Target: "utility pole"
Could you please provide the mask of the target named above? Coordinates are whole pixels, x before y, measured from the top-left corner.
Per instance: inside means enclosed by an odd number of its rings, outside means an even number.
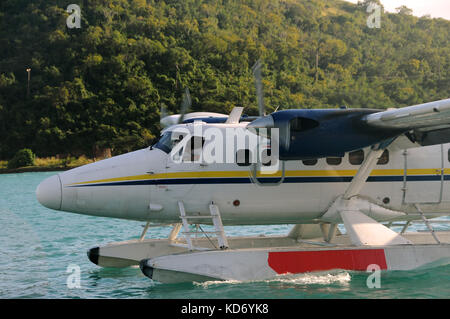
[[[315,83],[317,83],[319,78],[319,60],[320,48],[322,44],[322,38],[320,26],[319,25],[319,29],[317,32],[316,37],[317,45],[315,55]]]
[[[27,90],[27,98],[29,98],[30,92],[30,78],[31,68],[27,68],[26,70],[28,74]]]

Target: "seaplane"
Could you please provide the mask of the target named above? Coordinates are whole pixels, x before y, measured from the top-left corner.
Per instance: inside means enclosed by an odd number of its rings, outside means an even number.
[[[189,91],[185,92],[180,114],[162,116],[161,124],[164,128],[158,141],[149,147],[69,170],[50,177],[40,183],[36,191],[37,201],[51,210],[145,222],[144,228],[139,238],[90,248],[87,253],[89,260],[100,267],[120,267],[139,266],[145,276],[163,283],[221,280],[249,281],[270,279],[281,275],[340,269],[364,271],[375,264],[381,270],[408,270],[450,261],[450,232],[435,231],[434,222],[444,223],[450,211],[450,99],[391,109],[350,109],[345,107],[333,109],[287,109],[265,114],[261,83],[261,63],[254,66],[259,116],[244,116],[242,107],[236,107],[228,114],[201,112],[186,112],[190,105]],[[292,224],[292,229],[285,235],[228,236],[226,226],[261,225],[278,225]],[[167,238],[146,238],[148,229],[154,227],[172,227]],[[407,231],[411,224],[423,222],[427,231]]]

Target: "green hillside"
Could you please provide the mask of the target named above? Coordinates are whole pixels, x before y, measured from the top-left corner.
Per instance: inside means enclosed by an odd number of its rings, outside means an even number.
[[[450,20],[413,17],[405,7],[396,14],[381,14],[381,28],[368,28],[366,6],[335,0],[86,0],[78,1],[82,11],[81,29],[69,29],[66,25],[68,1],[52,0],[1,0],[0,5],[0,159],[9,159],[18,149],[30,148],[39,156],[92,154],[94,148],[110,147],[117,154],[146,146],[159,132],[159,110],[163,104],[173,113],[179,109],[183,88],[189,87],[192,97],[192,111],[228,112],[235,106],[244,106],[247,114],[258,114],[251,67],[260,57],[263,62],[265,103],[268,110],[292,108],[325,108],[341,106],[369,108],[399,107],[450,97]],[[31,68],[29,93],[26,68]]]

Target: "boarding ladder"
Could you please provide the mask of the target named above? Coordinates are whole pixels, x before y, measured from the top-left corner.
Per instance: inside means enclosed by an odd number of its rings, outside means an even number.
[[[420,214],[421,217],[426,226],[437,243],[437,244],[441,244],[441,243],[436,234],[429,221],[425,216],[423,212],[417,204],[414,205]]]
[[[446,220],[428,220],[423,212],[418,205],[419,204],[414,204],[414,206],[418,212],[422,220],[422,223],[424,223],[430,233],[436,242],[437,244],[441,244],[441,242],[437,236],[437,235],[431,224],[434,223],[450,223],[450,221]],[[418,221],[408,221],[404,224],[398,224],[390,222],[387,226],[389,228],[393,226],[403,226],[402,231],[401,229],[400,234],[404,234],[412,223],[421,223]]]
[[[183,202],[179,200],[178,204],[180,215],[180,217],[184,231],[182,233],[186,240],[188,250],[192,251],[195,250],[205,250],[205,248],[193,246],[191,235],[198,234],[212,234],[216,236],[218,243],[220,249],[226,249],[229,247],[222,222],[219,209],[217,205],[215,205],[213,201],[209,206],[210,216],[190,216],[186,215],[186,213]],[[191,231],[189,228],[189,220],[193,220],[192,219],[196,220],[201,219],[212,219],[212,222],[215,228],[215,231]]]

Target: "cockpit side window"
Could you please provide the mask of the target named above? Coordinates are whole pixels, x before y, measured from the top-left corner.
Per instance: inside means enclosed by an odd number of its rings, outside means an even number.
[[[155,148],[157,148],[169,154],[172,150],[174,146],[180,142],[183,138],[185,136],[181,135],[177,138],[172,137],[172,131],[170,131],[163,133],[163,134],[157,143],[152,146]]]
[[[201,155],[203,147],[205,142],[205,138],[201,137],[197,137],[193,136],[187,143],[183,154],[183,162],[195,162],[200,160]]]
[[[172,143],[171,136],[171,132],[167,132],[163,134],[156,144],[153,145],[154,148],[157,148],[169,154],[173,146]]]

